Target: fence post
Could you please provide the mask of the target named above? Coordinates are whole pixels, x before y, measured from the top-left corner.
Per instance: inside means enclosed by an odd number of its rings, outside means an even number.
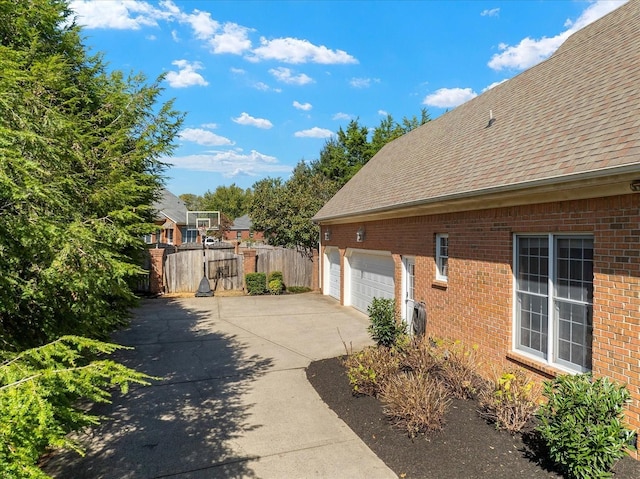
[[[244,274],[242,280],[243,288],[244,286],[244,276],[248,273],[252,273],[256,272],[257,260],[257,250],[243,250],[242,253],[244,258],[243,265]]]
[[[164,266],[165,248],[155,248],[149,250],[151,261],[150,267],[149,288],[149,292],[153,294],[161,294],[164,290]]]
[[[314,249],[313,252],[312,263],[313,261],[312,275],[311,288],[315,291],[319,290],[319,276],[320,272],[319,267],[319,254],[318,250]]]

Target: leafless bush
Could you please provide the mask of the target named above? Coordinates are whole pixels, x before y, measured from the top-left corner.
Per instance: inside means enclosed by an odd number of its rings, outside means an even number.
[[[399,354],[391,348],[371,346],[366,348],[359,352],[348,354],[344,362],[349,380],[354,394],[360,394],[373,396],[377,396],[387,380],[395,375],[399,372],[400,364]]]
[[[454,397],[458,399],[468,399],[474,397],[481,389],[484,382],[478,372],[479,364],[479,360],[478,349],[476,345],[470,347],[459,341],[442,340],[433,340],[433,345],[432,353],[438,364],[437,374],[441,380]]]
[[[423,336],[413,340],[404,348],[401,360],[401,369],[407,372],[411,371],[417,374],[426,374],[435,373],[440,366],[440,361],[435,353],[434,344],[430,339]]]
[[[522,369],[513,369],[500,375],[495,374],[492,383],[492,387],[483,392],[480,396],[480,415],[484,418],[494,422],[498,429],[505,429],[512,433],[521,431],[539,407],[541,396],[541,388],[539,384],[531,379]]]
[[[383,403],[383,411],[396,427],[406,430],[410,437],[430,431],[443,429],[444,417],[450,402],[449,395],[446,389],[436,377],[426,374],[418,374],[411,372],[397,374],[386,381],[380,393],[380,398]]]

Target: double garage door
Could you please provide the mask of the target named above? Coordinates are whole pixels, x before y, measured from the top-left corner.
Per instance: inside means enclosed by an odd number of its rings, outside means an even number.
[[[366,314],[369,306],[373,298],[380,298],[393,299],[395,291],[394,274],[395,267],[393,259],[390,254],[384,255],[359,252],[354,252],[349,256],[350,276],[350,285],[349,283],[350,299],[349,303],[358,310]]]

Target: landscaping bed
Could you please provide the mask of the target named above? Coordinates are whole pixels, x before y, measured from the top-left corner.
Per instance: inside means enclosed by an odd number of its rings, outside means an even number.
[[[307,377],[322,399],[367,445],[382,460],[401,478],[471,479],[476,478],[508,479],[515,478],[559,478],[564,477],[551,467],[536,443],[535,435],[529,431],[514,435],[504,431],[499,431],[480,417],[477,412],[479,406],[476,400],[453,400],[447,413],[443,430],[409,438],[407,433],[393,427],[383,413],[382,406],[379,400],[370,396],[354,396],[341,357],[313,362],[307,369]],[[640,462],[625,456],[613,469],[615,479],[640,479]]]

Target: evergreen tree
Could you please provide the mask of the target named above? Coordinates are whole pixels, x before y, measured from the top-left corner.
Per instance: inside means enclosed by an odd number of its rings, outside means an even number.
[[[15,349],[42,344],[68,332],[102,338],[121,322],[133,298],[127,281],[140,272],[135,258],[142,248],[141,234],[153,231],[151,206],[161,187],[164,168],[161,158],[169,153],[183,117],[174,110],[171,102],[158,106],[161,78],[148,85],[142,75],[126,76],[120,72],[108,73],[101,56],[89,56],[65,0],[0,1],[0,2],[0,195],[0,347]]]

